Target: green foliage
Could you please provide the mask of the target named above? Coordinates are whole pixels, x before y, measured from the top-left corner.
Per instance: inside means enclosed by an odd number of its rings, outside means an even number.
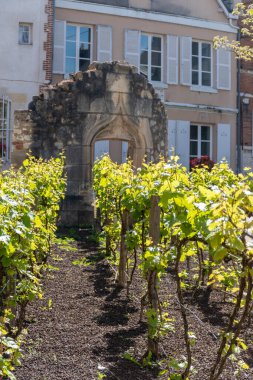
[[[134,357],[131,353],[127,351],[127,353],[126,351],[123,355],[123,358],[135,364],[136,364],[136,365],[141,367],[141,365]]]
[[[92,265],[93,263],[86,258],[83,258],[76,260],[72,262],[72,264],[78,266],[82,267],[86,267]]]
[[[0,318],[0,376],[5,376],[12,380],[16,380],[12,372],[14,370],[15,366],[20,364],[19,359],[21,355],[19,342],[8,336],[8,332],[6,328],[5,329],[5,324],[10,322],[8,316],[9,312],[6,311],[5,315]]]
[[[104,374],[100,372],[97,372],[97,377],[98,375],[97,380],[107,379],[105,378],[108,377]]]
[[[214,38],[214,48],[224,47],[234,52],[237,58],[240,58],[247,61],[253,59],[253,50],[252,46],[244,44],[242,45],[240,41],[232,40],[232,41],[226,36],[220,37],[218,36]],[[251,3],[247,5],[241,2],[236,4],[233,14],[238,16],[241,20],[242,25],[241,30],[241,34],[245,37],[249,37],[251,42],[253,39],[253,11]]]
[[[237,175],[231,170],[226,162],[215,164],[211,172],[198,167],[189,173],[178,162],[176,156],[167,162],[163,160],[157,163],[143,163],[142,167],[136,170],[129,163],[121,165],[114,164],[108,157],[104,157],[94,165],[94,188],[96,195],[96,204],[100,209],[102,226],[108,239],[110,248],[108,254],[117,262],[120,233],[122,229],[122,215],[125,209],[130,213],[132,220],[124,237],[128,251],[128,277],[131,281],[129,268],[136,265],[132,259],[133,252],[138,255],[138,263],[144,279],[143,287],[149,291],[152,278],[157,280],[155,295],[149,296],[157,298],[157,303],[147,304],[143,298],[143,304],[148,306],[147,314],[149,338],[159,341],[160,337],[173,327],[168,312],[164,313],[159,298],[159,285],[165,276],[167,268],[174,268],[177,278],[177,292],[184,320],[185,336],[188,356],[184,366],[176,369],[184,373],[171,374],[171,379],[188,378],[192,369],[190,348],[197,342],[194,332],[188,331],[187,318],[184,306],[183,290],[201,284],[207,288],[222,290],[234,299],[234,308],[224,334],[221,334],[221,345],[218,351],[216,365],[211,369],[213,378],[223,369],[226,359],[232,355],[239,355],[238,340],[242,325],[252,304],[253,246],[252,242],[253,220],[253,174],[249,172],[244,175]],[[160,242],[154,246],[150,233],[151,200],[153,196],[159,197],[160,215]]]
[[[54,241],[59,207],[59,203],[64,196],[66,179],[63,174],[64,156],[46,161],[28,156],[23,165],[17,172],[12,169],[0,174],[0,211],[1,215],[0,232],[0,313],[1,319],[0,324],[0,373],[14,379],[11,373],[19,355],[19,347],[16,340],[21,331],[25,315],[25,310],[27,303],[37,297],[42,298],[41,278],[43,270],[47,268],[46,262],[51,250],[51,246]],[[8,318],[4,317],[8,311]]]

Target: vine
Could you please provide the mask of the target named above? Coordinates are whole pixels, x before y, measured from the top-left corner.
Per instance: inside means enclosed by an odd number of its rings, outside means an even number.
[[[0,359],[0,377],[5,376],[11,379],[15,379],[13,372],[14,366],[18,363],[20,338],[19,337],[23,327],[28,303],[36,297],[42,298],[41,276],[47,267],[46,262],[50,254],[55,232],[60,200],[64,197],[66,179],[63,173],[64,165],[64,156],[46,161],[29,156],[18,171],[14,171],[14,168],[0,174],[0,210],[1,214],[0,231]]]
[[[124,286],[131,283],[138,263],[143,276],[143,295],[141,299],[141,321],[145,312],[148,324],[147,351],[144,356],[150,360],[158,359],[160,355],[160,337],[174,327],[164,311],[159,295],[160,284],[165,277],[167,268],[173,268],[176,275],[177,297],[180,307],[185,340],[186,363],[179,362],[175,367],[176,358],[170,361],[174,367],[167,370],[171,379],[190,379],[193,361],[191,347],[195,344],[196,338],[188,320],[189,310],[185,298],[185,292],[190,288],[194,293],[199,289],[204,292],[207,303],[214,289],[224,294],[224,303],[233,298],[234,303],[227,326],[220,333],[220,344],[210,372],[210,380],[219,380],[229,358],[240,358],[240,350],[247,347],[240,336],[244,324],[252,309],[253,248],[251,243],[253,226],[253,173],[237,176],[224,161],[207,169],[197,166],[189,173],[179,164],[177,156],[166,162],[162,159],[157,163],[145,163],[137,170],[131,166],[131,162],[121,165],[112,162],[109,157],[105,156],[94,164],[94,188],[96,195],[96,203],[101,213],[102,229],[105,220],[110,218],[112,229],[104,228],[110,236],[110,244],[116,246],[116,257],[122,256],[122,243],[124,248],[124,264],[117,262],[119,277],[124,273],[124,280],[119,283]],[[238,365],[247,370],[247,364],[238,359]],[[154,212],[154,199],[157,203],[157,208]],[[125,215],[131,222],[126,223]],[[133,251],[135,258],[132,263]],[[118,242],[113,238],[117,236]]]

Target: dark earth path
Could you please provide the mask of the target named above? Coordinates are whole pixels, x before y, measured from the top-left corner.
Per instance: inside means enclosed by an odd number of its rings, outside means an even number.
[[[97,262],[93,265],[87,266],[78,266],[71,264],[75,260],[81,259],[85,256],[93,259],[97,257],[96,249],[90,245],[77,243],[78,251],[74,252],[62,250],[53,254],[50,264],[59,268],[59,270],[49,272],[44,282],[44,298],[31,304],[28,311],[27,322],[28,334],[23,352],[22,367],[18,368],[16,372],[17,380],[89,380],[98,379],[98,372],[107,374],[106,379],[117,380],[129,379],[137,380],[154,378],[152,373],[145,373],[135,365],[128,361],[121,359],[122,354],[130,347],[139,335],[145,333],[145,327],[138,325],[138,310],[126,300],[125,296],[120,294],[113,286],[113,274],[107,264]]]
[[[71,245],[77,247],[77,251],[56,248],[50,261],[51,265],[59,268],[59,270],[50,270],[44,281],[44,299],[33,302],[29,307],[27,318],[27,325],[28,333],[23,351],[22,367],[17,368],[16,373],[17,380],[95,380],[102,379],[102,374],[106,375],[105,380],[143,380],[168,379],[168,375],[158,377],[158,369],[141,368],[135,364],[123,358],[123,354],[129,350],[134,356],[140,358],[146,351],[146,325],[138,323],[141,291],[140,281],[135,280],[131,294],[131,299],[127,300],[125,291],[119,291],[114,284],[114,273],[106,263],[99,256],[96,248],[91,243],[76,242]],[[213,294],[208,305],[201,301],[194,302],[190,299],[190,309],[195,312],[188,315],[191,328],[197,336],[197,344],[194,348],[194,366],[198,371],[190,380],[207,380],[209,371],[217,348],[217,341],[213,338],[212,333],[217,334],[228,315],[227,310],[222,308],[222,301]],[[170,317],[175,318],[176,334],[171,331],[162,343],[162,350],[168,359],[169,355],[177,356],[184,355],[182,326],[180,320],[178,304],[173,296],[168,299],[168,288],[173,294],[173,272],[166,277],[165,288],[160,290],[164,299],[169,300]],[[250,343],[248,352],[244,358],[251,367],[248,372],[235,376],[233,368],[229,365],[220,380],[253,380],[253,340],[252,328],[247,328],[246,333],[246,342]],[[85,256],[92,261],[92,265],[78,266],[71,264],[75,260],[81,259]]]

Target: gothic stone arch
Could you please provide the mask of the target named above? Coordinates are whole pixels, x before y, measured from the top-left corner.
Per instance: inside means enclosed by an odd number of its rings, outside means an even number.
[[[24,158],[27,151],[31,150],[34,155],[46,158],[57,155],[64,148],[66,156],[66,169],[68,177],[67,192],[62,212],[62,223],[72,225],[86,223],[91,220],[93,212],[92,206],[93,198],[93,193],[91,189],[94,144],[96,140],[106,139],[113,140],[123,140],[129,142],[135,167],[140,165],[145,155],[148,160],[158,161],[160,155],[167,156],[167,139],[166,116],[164,106],[156,94],[152,86],[145,77],[136,72],[136,68],[128,64],[119,62],[105,63],[94,62],[86,72],[79,72],[75,74],[68,80],[64,80],[57,84],[44,87],[38,97],[34,97],[29,106],[29,111],[17,111],[15,115],[12,162],[19,165]]]

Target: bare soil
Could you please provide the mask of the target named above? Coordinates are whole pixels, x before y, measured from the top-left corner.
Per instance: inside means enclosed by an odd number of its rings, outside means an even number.
[[[29,306],[26,326],[28,331],[23,348],[22,366],[17,368],[16,373],[17,380],[98,380],[98,373],[106,375],[105,380],[168,380],[168,375],[158,376],[163,365],[151,368],[143,367],[123,358],[124,353],[129,352],[139,361],[145,353],[147,341],[147,329],[145,323],[139,323],[140,299],[142,292],[141,278],[137,275],[132,285],[130,297],[126,298],[126,292],[117,288],[114,282],[114,272],[98,252],[97,248],[89,242],[81,241],[72,244],[78,248],[77,252],[55,249],[49,264],[58,267],[58,270],[49,270],[44,281],[44,298],[33,303]],[[191,380],[208,380],[208,374],[213,363],[219,342],[217,338],[219,331],[227,322],[231,305],[224,302],[223,295],[213,291],[208,302],[204,294],[186,294],[190,329],[197,336],[197,342],[193,349],[193,363],[196,373],[192,375]],[[175,280],[172,272],[168,272],[160,292],[162,301],[168,300],[167,310],[175,325],[175,332],[170,332],[161,340],[161,351],[163,360],[173,357],[179,358],[185,355],[183,331],[179,307],[175,293]],[[253,338],[252,327],[246,325],[244,329],[244,338],[249,347],[243,358],[251,369],[236,376],[234,372],[234,366],[230,361],[220,379],[227,380],[253,380]],[[85,267],[72,265],[72,261],[88,257],[94,264]]]

